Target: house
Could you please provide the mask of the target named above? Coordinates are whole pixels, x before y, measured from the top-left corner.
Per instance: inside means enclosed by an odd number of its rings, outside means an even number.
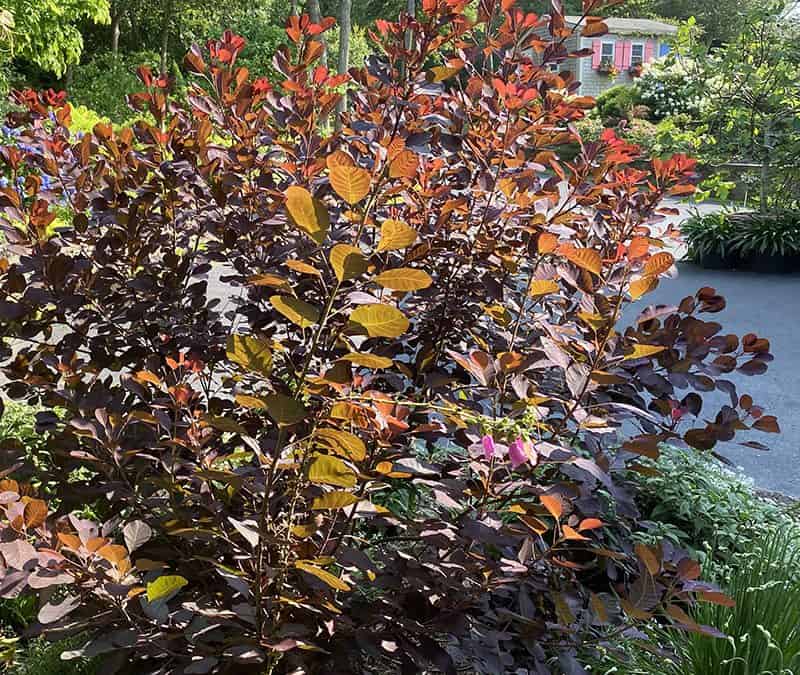
[[[592,58],[568,59],[562,63],[551,65],[552,70],[571,70],[581,84],[580,95],[596,96],[613,86],[632,82],[643,64],[651,62],[669,52],[668,38],[677,33],[677,27],[668,23],[647,19],[611,17],[604,20],[610,32],[597,38],[581,37],[581,16],[566,16],[567,25],[576,29],[565,45],[569,52],[585,49],[592,49]]]

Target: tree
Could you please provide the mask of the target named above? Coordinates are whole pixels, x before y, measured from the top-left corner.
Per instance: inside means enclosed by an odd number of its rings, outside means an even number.
[[[14,18],[14,52],[16,57],[28,60],[45,70],[60,76],[66,72],[68,66],[79,62],[83,49],[84,42],[79,26],[81,22],[86,21],[98,24],[108,24],[110,20],[110,5],[108,0],[4,0],[4,7]]]

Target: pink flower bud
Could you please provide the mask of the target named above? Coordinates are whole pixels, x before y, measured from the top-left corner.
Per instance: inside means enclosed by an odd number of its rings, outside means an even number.
[[[491,436],[487,435],[482,436],[482,443],[486,459],[489,460],[493,457],[496,451],[496,448],[494,440]]]
[[[529,460],[526,450],[525,444],[521,438],[517,438],[509,447],[508,452],[509,458],[514,469],[515,469]]]

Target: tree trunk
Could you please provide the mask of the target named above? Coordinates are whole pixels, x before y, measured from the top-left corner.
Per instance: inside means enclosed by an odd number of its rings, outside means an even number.
[[[320,24],[321,20],[321,12],[319,0],[308,0],[308,9],[311,21],[316,24]],[[324,34],[319,36],[323,49],[320,59],[320,64],[327,68],[328,64],[327,43]]]
[[[111,18],[111,45],[112,55],[115,60],[118,56],[119,50],[120,26],[121,18],[121,11],[117,8]]]
[[[416,13],[416,0],[407,0],[407,12],[411,17],[415,17]],[[405,46],[406,50],[411,50],[412,33],[409,29],[408,31],[407,29],[405,37]]]
[[[170,31],[174,10],[174,0],[165,0],[164,7],[164,15],[162,28],[161,41],[160,68],[162,73],[167,73],[167,65]]]
[[[343,74],[347,72],[349,68],[349,57],[351,30],[351,0],[340,0],[340,7],[339,22],[340,28],[338,62],[338,70],[339,74]],[[347,107],[347,95],[346,91],[337,105],[336,126],[336,131],[341,130],[342,126],[342,115]]]
[[[291,0],[290,7],[290,16],[295,16],[299,14],[298,1],[299,0]]]

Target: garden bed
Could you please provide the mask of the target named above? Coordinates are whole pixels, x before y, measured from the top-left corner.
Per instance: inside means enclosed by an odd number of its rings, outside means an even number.
[[[736,269],[765,274],[791,274],[800,273],[800,214],[787,211],[764,214],[749,212],[737,212],[723,211],[718,213],[694,216],[683,225],[682,229],[689,248],[689,257],[697,264],[707,269]]]

